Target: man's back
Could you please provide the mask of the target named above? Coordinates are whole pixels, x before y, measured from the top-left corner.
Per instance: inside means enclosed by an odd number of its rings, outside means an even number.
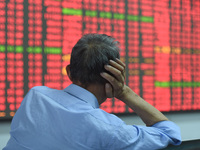
[[[160,122],[151,127],[147,127],[126,125],[124,122],[114,115],[107,113],[99,108],[98,101],[94,95],[88,91],[76,85],[73,84],[63,90],[57,90],[48,88],[44,86],[36,87],[32,88],[26,96],[13,119],[11,127],[11,137],[5,149],[59,149],[140,149],[144,150],[150,148],[155,149],[167,146],[168,143],[176,144],[180,143],[179,138],[175,137],[180,131],[176,125],[169,121]]]

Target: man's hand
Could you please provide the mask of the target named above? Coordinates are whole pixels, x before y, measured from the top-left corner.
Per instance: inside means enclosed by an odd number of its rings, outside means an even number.
[[[109,71],[112,75],[109,74],[104,72],[102,73],[101,74],[102,77],[106,79],[109,83],[106,83],[105,87],[106,95],[108,98],[115,97],[123,101],[124,102],[138,114],[147,126],[150,126],[160,121],[168,120],[163,114],[154,107],[148,103],[139,96],[134,92],[127,86],[124,84],[125,76],[125,64],[118,59],[115,60],[117,61],[112,61],[111,59],[109,65],[106,65],[105,68],[108,72]]]
[[[109,83],[107,83],[105,84],[105,88],[106,96],[109,98],[115,97],[121,100],[122,100],[124,95],[126,92],[127,87],[124,83],[125,79],[125,65],[121,60],[117,59],[116,60],[116,61],[111,60],[109,61],[109,65],[105,65],[105,69],[111,73],[112,75],[109,74],[105,72],[101,73],[101,76],[106,79]]]

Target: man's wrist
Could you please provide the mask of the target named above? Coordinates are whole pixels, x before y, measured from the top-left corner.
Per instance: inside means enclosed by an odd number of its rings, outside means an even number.
[[[133,92],[128,86],[124,85],[124,88],[122,92],[117,98],[124,102],[126,101],[131,93],[132,92]]]

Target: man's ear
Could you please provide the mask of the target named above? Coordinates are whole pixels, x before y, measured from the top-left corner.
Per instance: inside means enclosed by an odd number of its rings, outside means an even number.
[[[68,76],[71,81],[72,81],[70,69],[70,65],[67,65],[66,67],[66,71]]]

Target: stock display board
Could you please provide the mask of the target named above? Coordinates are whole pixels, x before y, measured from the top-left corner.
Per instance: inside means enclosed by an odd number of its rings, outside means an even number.
[[[103,33],[112,36],[118,40],[121,44],[122,51],[120,53],[122,61],[126,63],[126,84],[130,86],[134,91],[155,107],[164,112],[175,111],[200,110],[200,2],[196,0],[102,0],[0,0],[0,118],[10,118],[14,115],[25,95],[33,86],[45,85],[51,88],[59,89],[63,89],[71,83],[66,75],[65,66],[69,64],[71,49],[77,41],[83,34],[90,33]],[[133,112],[124,103],[116,99],[110,99],[101,105],[101,108],[108,112],[117,113],[126,113]]]

